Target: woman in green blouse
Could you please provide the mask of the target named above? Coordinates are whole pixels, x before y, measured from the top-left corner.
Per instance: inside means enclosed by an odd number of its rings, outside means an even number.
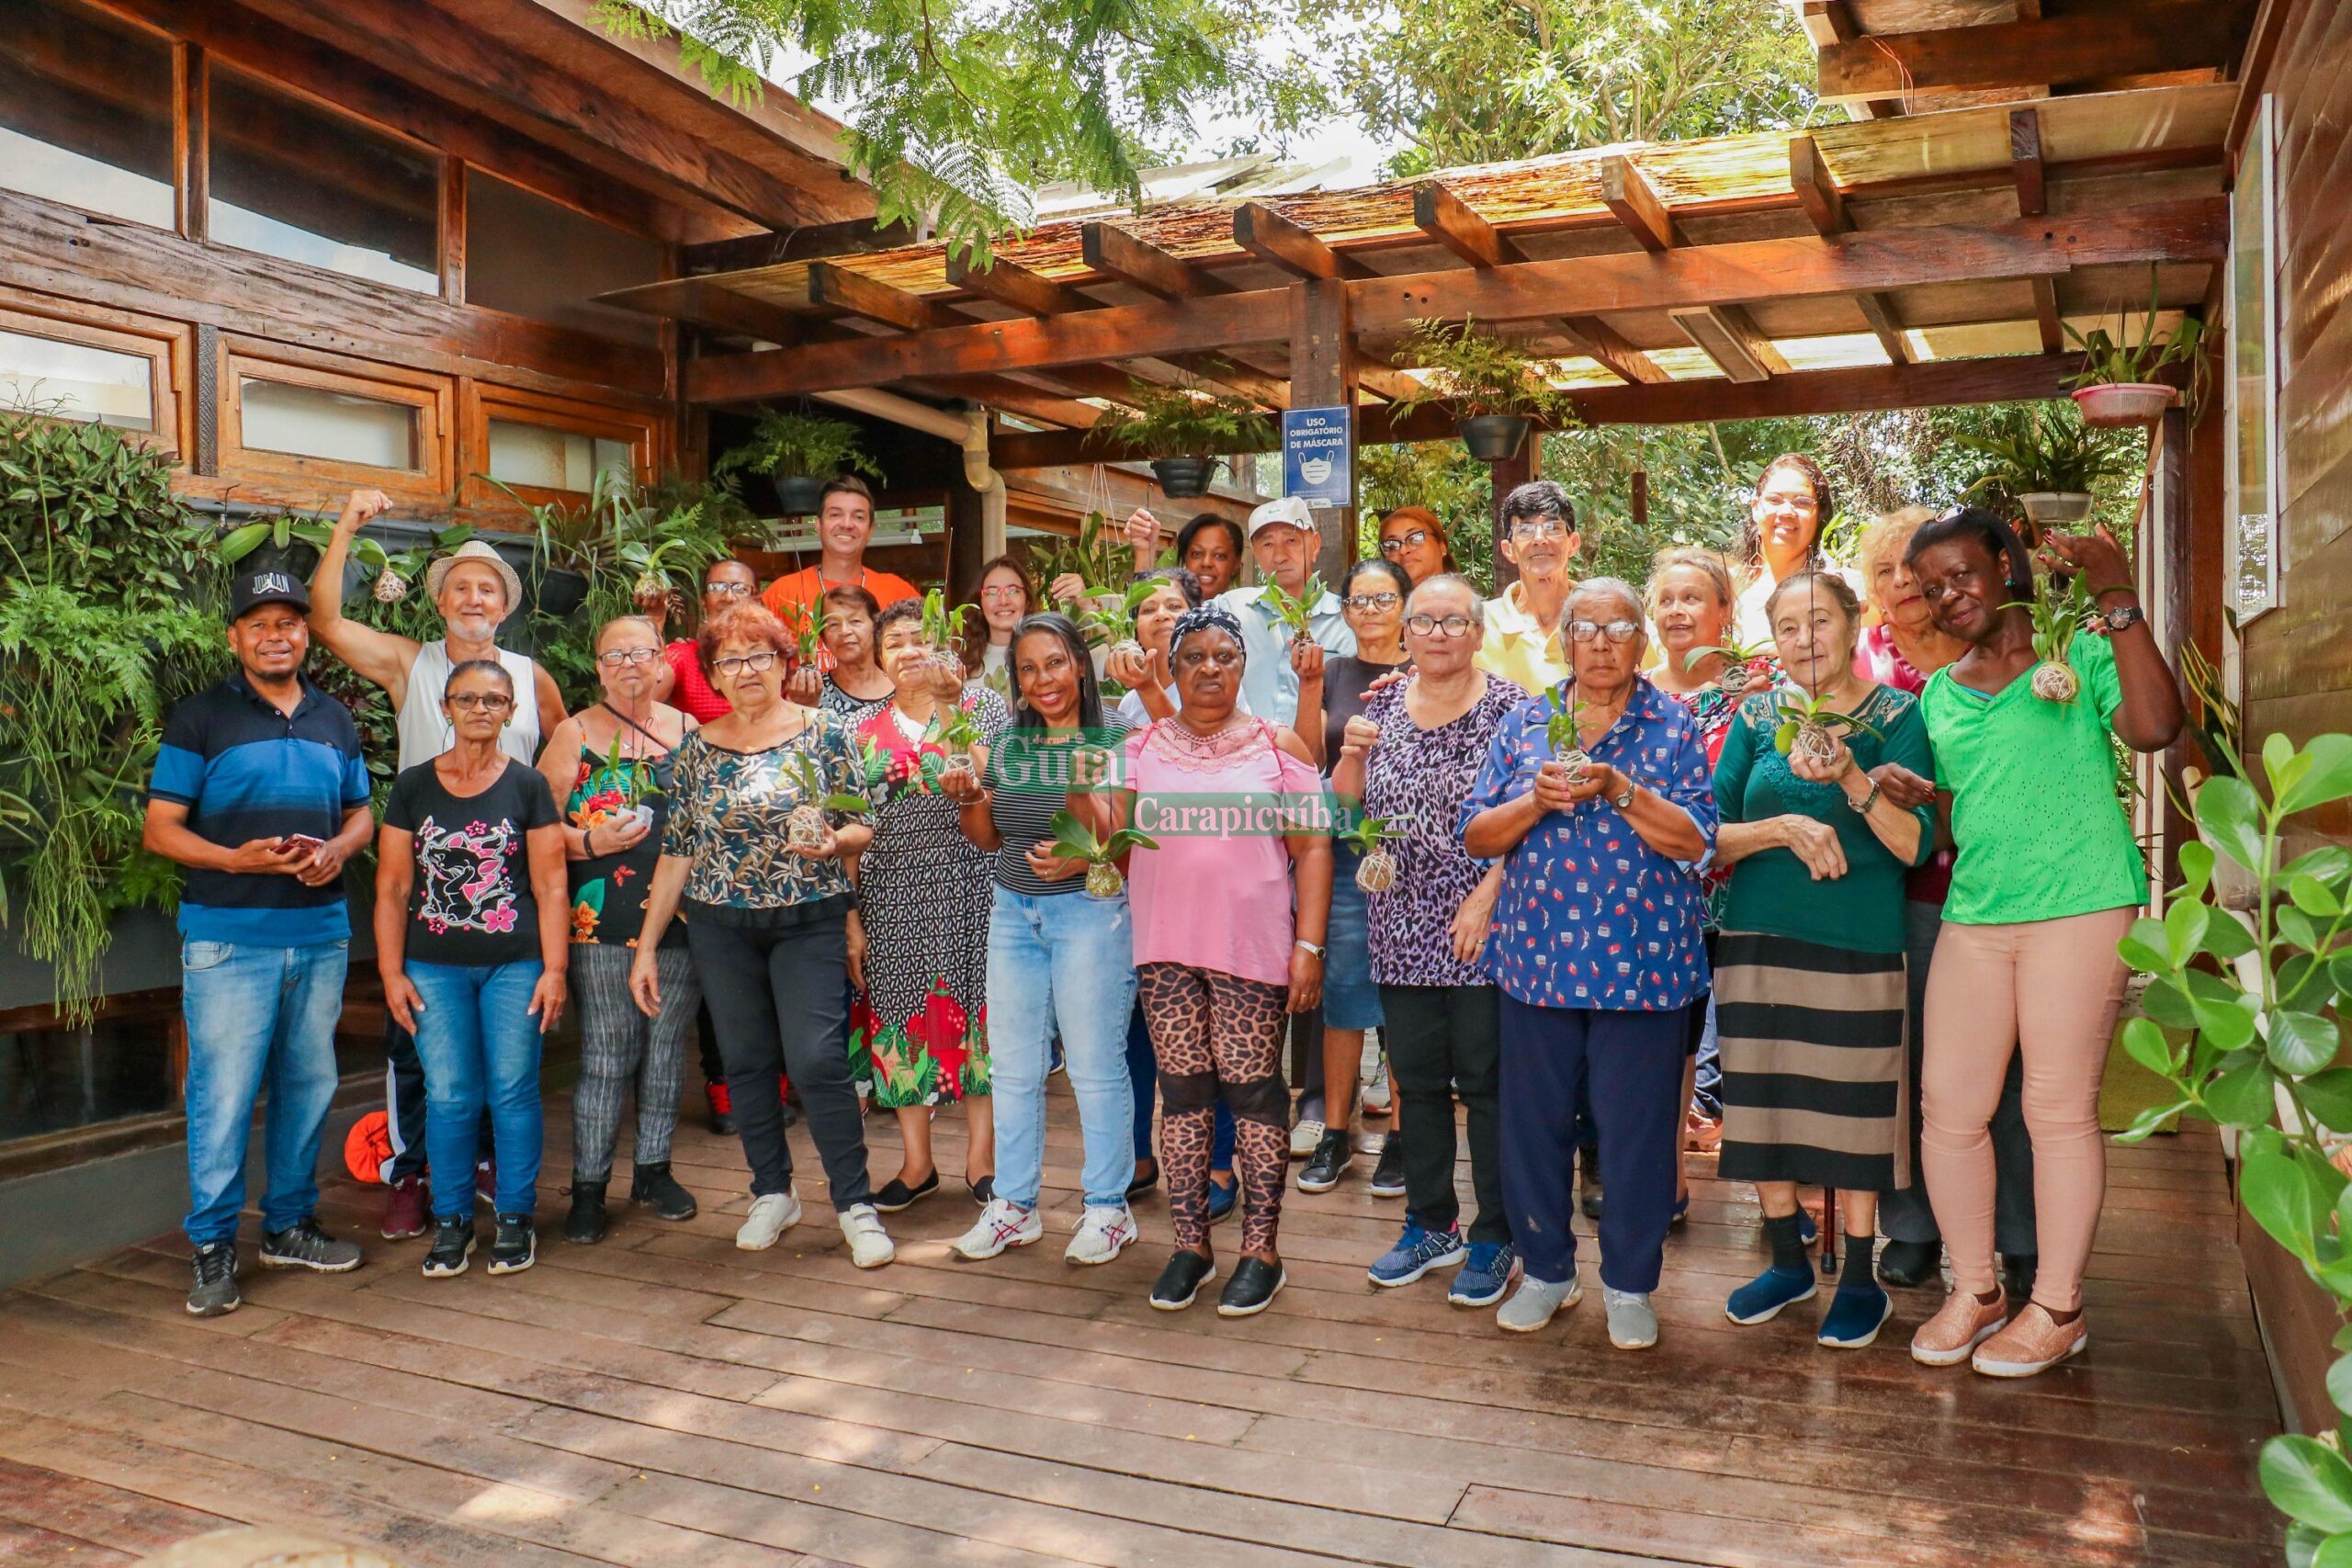
[[[1839,1190],[1848,1246],[1840,1282],[1816,1337],[1826,1347],[1855,1349],[1871,1343],[1892,1308],[1873,1272],[1877,1194],[1909,1185],[1904,875],[1933,851],[1932,809],[1897,806],[1871,780],[1870,770],[1891,761],[1921,777],[1932,776],[1929,747],[1916,699],[1853,673],[1860,607],[1842,578],[1806,570],[1782,579],[1765,605],[1781,665],[1792,685],[1747,698],[1726,732],[1713,784],[1722,820],[1716,858],[1733,869],[1723,911],[1715,987],[1722,1058],[1722,1176],[1756,1182],[1773,1253],[1771,1268],[1731,1294],[1725,1311],[1735,1324],[1759,1324],[1817,1291],[1800,1233],[1796,1190],[1801,1182]],[[1817,703],[1824,722],[1793,734],[1784,711]]]

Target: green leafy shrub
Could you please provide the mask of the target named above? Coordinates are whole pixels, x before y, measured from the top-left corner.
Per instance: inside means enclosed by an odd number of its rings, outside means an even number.
[[[858,426],[850,422],[806,412],[770,408],[762,412],[749,439],[720,456],[710,467],[714,479],[740,471],[779,477],[831,477],[854,469],[879,481],[883,470],[860,448]]]
[[[1162,384],[1132,378],[1125,401],[1131,412],[1101,421],[1089,433],[1094,440],[1138,453],[1147,458],[1198,457],[1262,449],[1274,443],[1273,424],[1250,400],[1237,394],[1214,392],[1193,384]]]
[[[1416,319],[1392,361],[1400,367],[1426,372],[1417,389],[1392,404],[1392,416],[1399,419],[1430,402],[1445,401],[1461,416],[1514,416],[1533,419],[1558,429],[1577,423],[1569,395],[1554,388],[1543,364],[1514,342],[1477,329],[1467,316],[1458,322],[1436,319]]]

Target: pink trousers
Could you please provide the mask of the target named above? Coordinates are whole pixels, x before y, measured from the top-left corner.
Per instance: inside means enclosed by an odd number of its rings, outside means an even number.
[[[1958,1289],[1982,1294],[1995,1287],[1995,1162],[1988,1126],[2000,1097],[2011,1051],[2022,1053],[2023,1111],[2032,1145],[2040,1264],[2032,1297],[2052,1312],[2075,1310],[2103,1201],[2105,1159],[2097,1104],[2127,970],[2115,947],[2139,911],[2121,908],[2036,922],[1975,926],[1944,923],[1935,949],[1926,990],[1921,1163]]]

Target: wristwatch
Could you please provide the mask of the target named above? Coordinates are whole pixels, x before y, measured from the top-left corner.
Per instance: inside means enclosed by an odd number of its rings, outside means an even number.
[[[1611,804],[1622,813],[1629,810],[1638,788],[1638,784],[1628,776],[1624,779],[1625,786],[1623,794],[1611,798]]]
[[[1295,946],[1307,952],[1320,961],[1326,957],[1326,950],[1323,945],[1309,942],[1302,938],[1295,941]]]
[[[2098,612],[2098,616],[2103,623],[2109,636],[2119,635],[2133,626],[2144,622],[2146,617],[2143,608],[2135,604]]]

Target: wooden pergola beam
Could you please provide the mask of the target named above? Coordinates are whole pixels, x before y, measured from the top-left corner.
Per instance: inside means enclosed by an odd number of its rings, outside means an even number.
[[[1791,140],[1791,183],[1802,209],[1817,232],[1826,239],[1851,231],[1852,225],[1843,193],[1830,173],[1813,136],[1801,134]],[[1912,359],[1896,310],[1889,296],[1874,292],[1857,295],[1856,303],[1892,364],[1906,364]]]
[[[1668,424],[1719,422],[1778,414],[1815,414],[2059,398],[2064,395],[2064,381],[2079,366],[2073,355],[2009,356],[1792,373],[1766,384],[1740,384],[1719,378],[1593,389],[1573,393],[1577,414],[1588,423]],[[1001,434],[991,441],[991,462],[1001,469],[1022,469],[1085,461],[1118,460],[1122,450],[1078,432]],[[1363,406],[1357,413],[1358,441],[1366,445],[1453,438],[1455,409],[1430,403],[1398,421],[1385,406]]]
[[[1099,221],[1081,224],[1081,256],[1088,267],[1166,300],[1195,299],[1233,292],[1231,286],[1205,272],[1192,267],[1177,256],[1122,229]]]
[[[1597,316],[1563,316],[1554,324],[1573,353],[1588,357],[1625,382],[1655,384],[1671,380],[1670,375],[1610,324]]]
[[[1366,265],[1337,252],[1322,239],[1262,202],[1248,201],[1236,208],[1231,218],[1234,240],[1242,249],[1301,278],[1333,280],[1357,279],[1375,276]]]
[[[808,297],[809,303],[914,333],[949,328],[968,322],[971,319],[951,311],[926,299],[829,262],[810,263],[808,271]]]
[[[1660,254],[1677,247],[1677,236],[1672,214],[1661,192],[1637,166],[1622,154],[1602,158],[1599,169],[1600,196],[1603,203],[1645,250]]]
[[[2023,219],[1999,224],[1860,231],[1829,241],[1808,237],[1759,240],[1669,252],[1568,257],[1487,269],[1456,269],[1348,282],[1355,330],[1373,336],[1405,332],[1415,318],[1472,316],[1495,322],[1858,293],[1943,283],[2056,276],[2076,266],[2219,261],[2226,252],[2227,202],[2211,197],[2052,220]],[[1101,309],[1053,318],[966,324],[930,332],[700,359],[686,367],[686,391],[691,401],[718,403],[890,382],[921,376],[1027,369],[1180,353],[1225,353],[1288,339],[1287,291],[1272,289]]]
[[[1788,373],[1790,367],[1743,307],[1726,305],[1672,309],[1668,313],[1676,325],[1735,382],[1757,383]]]
[[[1820,96],[1830,103],[1904,99],[1924,95],[2073,85],[2123,77],[2225,68],[2233,62],[2256,14],[2256,0],[2076,0],[2063,15],[2023,20],[1857,37],[1816,51]]]
[[[1098,303],[1071,288],[1001,256],[993,257],[987,266],[976,266],[952,252],[945,260],[945,276],[951,285],[1027,314],[1037,316],[1057,315],[1098,307]]]
[[[1695,307],[1668,310],[1678,328],[1735,382],[1762,379],[1788,367],[1745,316],[1734,321],[1718,307]],[[1604,204],[1645,251],[1660,254],[1675,250],[1679,237],[1664,197],[1639,168],[1622,155],[1604,157],[1600,165],[1600,189]]]
[[[2020,216],[2032,217],[2047,211],[2047,178],[2041,145],[2040,110],[2030,106],[2011,111],[2009,118],[2011,162]],[[2057,352],[2064,346],[2064,333],[2054,277],[2037,277],[2030,281],[2041,347],[2045,353]]]

